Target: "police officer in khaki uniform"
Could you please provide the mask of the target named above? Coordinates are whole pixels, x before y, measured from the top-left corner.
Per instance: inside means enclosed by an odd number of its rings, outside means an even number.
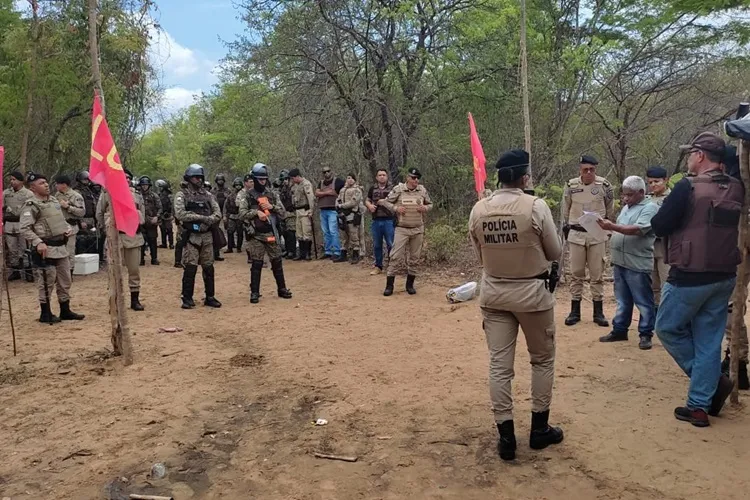
[[[407,271],[406,292],[411,295],[416,294],[414,283],[416,275],[416,265],[420,257],[424,238],[424,214],[432,209],[432,204],[428,191],[420,184],[421,174],[417,168],[412,168],[407,171],[407,181],[394,187],[385,200],[381,200],[377,203],[385,207],[397,216],[397,220],[393,247],[391,251],[387,273],[387,283],[384,292],[384,296],[389,296],[393,294],[395,276],[400,272]]]
[[[13,281],[21,278],[21,271],[23,268],[23,255],[26,249],[26,242],[20,231],[20,218],[22,209],[28,199],[33,198],[33,193],[24,186],[24,175],[20,172],[12,172],[10,175],[10,187],[4,190],[3,195],[3,207],[4,237],[7,250],[7,258],[9,263],[9,267],[13,270],[9,277],[9,281]]]
[[[32,248],[36,279],[39,286],[39,298],[41,311],[40,322],[52,324],[64,320],[83,320],[85,316],[72,312],[70,306],[71,271],[66,243],[73,230],[66,221],[60,204],[56,198],[50,196],[50,189],[46,177],[32,172],[28,174],[27,181],[34,196],[27,200],[22,210],[20,222],[20,232]],[[56,285],[57,296],[60,306],[60,317],[53,316],[49,302],[53,285]]]
[[[599,163],[593,156],[583,155],[580,160],[580,176],[569,180],[564,191],[563,202],[564,233],[569,244],[572,279],[570,290],[572,296],[571,311],[564,324],[572,326],[581,320],[581,301],[587,266],[590,279],[590,286],[594,308],[593,319],[596,324],[603,327],[610,326],[603,313],[603,278],[605,251],[607,237],[596,238],[588,234],[578,223],[579,218],[584,212],[596,212],[602,217],[612,221],[614,217],[614,197],[611,185],[605,178],[596,176],[596,167]]]
[[[244,233],[241,222],[239,220],[239,208],[237,204],[237,196],[243,189],[243,182],[240,177],[236,177],[233,181],[232,185],[234,192],[226,198],[223,209],[224,222],[227,233],[227,249],[226,253],[234,253],[234,248],[237,248],[237,253],[241,253],[243,244]]]
[[[123,232],[119,231],[119,238],[123,265],[128,269],[128,284],[131,297],[131,309],[142,312],[144,308],[139,299],[141,283],[140,274],[140,267],[141,249],[146,242],[141,229],[146,220],[145,209],[145,203],[142,197],[131,184],[131,192],[135,206],[139,214],[139,227],[135,235],[131,237]],[[109,210],[110,200],[109,194],[105,191],[100,197],[96,209],[97,224],[105,228],[111,213]],[[129,185],[133,178],[133,174],[126,168],[125,173]]]
[[[559,259],[562,252],[561,245],[550,209],[543,200],[524,192],[528,181],[529,154],[524,150],[516,149],[503,153],[496,165],[501,188],[475,205],[469,219],[470,237],[483,269],[480,297],[480,304],[490,359],[490,393],[494,416],[500,437],[497,450],[503,460],[514,460],[516,451],[511,384],[514,374],[515,351],[519,325],[524,333],[532,367],[531,386],[532,406],[530,448],[541,449],[564,440],[562,429],[548,425],[553,386],[555,353],[554,292],[554,277],[550,279],[549,264]]]
[[[649,192],[648,200],[660,207],[671,191],[668,186],[668,175],[666,169],[661,166],[652,166],[647,169],[646,175]],[[657,238],[654,244],[654,268],[652,272],[652,288],[654,295],[654,299],[657,309],[660,302],[661,296],[661,286],[666,282],[669,271],[669,266],[665,260],[665,244],[663,238]]]
[[[253,165],[252,174],[254,187],[239,198],[239,220],[243,223],[246,230],[246,237],[245,248],[252,261],[250,286],[251,290],[250,302],[254,304],[259,302],[261,278],[265,255],[269,257],[272,271],[277,285],[277,292],[279,297],[285,299],[292,299],[292,292],[286,287],[282,260],[282,251],[279,239],[278,226],[280,219],[285,216],[285,211],[278,196],[271,188],[268,178],[268,169],[266,165],[260,163]]]
[[[78,234],[81,221],[85,214],[85,204],[82,195],[70,187],[71,181],[70,176],[61,174],[55,177],[56,189],[57,192],[55,196],[60,203],[66,222],[71,226],[71,233],[68,239],[67,248],[69,255],[71,274],[75,267],[76,234]]]
[[[182,234],[183,247],[182,263],[184,268],[182,286],[182,309],[191,309],[195,307],[193,296],[198,265],[202,266],[202,273],[205,289],[204,306],[219,308],[221,304],[215,297],[215,276],[212,226],[221,220],[221,212],[215,198],[205,186],[205,173],[203,167],[193,163],[186,170],[184,178],[188,185],[177,193],[174,204],[175,216],[180,223]]]
[[[340,240],[342,244],[340,257],[333,262],[347,262],[347,254],[351,255],[351,264],[356,264],[360,262],[360,240],[359,236],[362,219],[362,213],[361,209],[363,198],[361,189],[356,183],[356,174],[350,173],[345,180],[345,184],[339,193],[336,203],[336,207],[339,213]]]
[[[292,190],[292,198],[295,210],[296,218],[296,236],[299,242],[299,251],[297,257],[293,260],[311,260],[312,258],[314,229],[312,224],[312,220],[315,201],[315,197],[311,182],[302,176],[300,170],[295,168],[289,171],[289,177],[293,183]]]

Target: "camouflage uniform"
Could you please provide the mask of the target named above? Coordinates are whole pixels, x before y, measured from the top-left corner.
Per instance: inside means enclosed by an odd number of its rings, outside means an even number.
[[[69,187],[66,192],[57,192],[55,196],[59,202],[65,200],[68,204],[68,208],[62,208],[63,215],[71,228],[71,232],[68,238],[67,247],[71,272],[75,269],[76,237],[79,231],[79,224],[85,213],[85,204],[84,199],[81,194]]]
[[[7,257],[10,267],[15,270],[16,276],[19,270],[23,268],[23,255],[27,247],[26,242],[21,233],[20,228],[20,218],[22,209],[27,201],[34,196],[32,192],[23,186],[17,191],[10,187],[3,192],[3,206],[4,238],[7,250]]]

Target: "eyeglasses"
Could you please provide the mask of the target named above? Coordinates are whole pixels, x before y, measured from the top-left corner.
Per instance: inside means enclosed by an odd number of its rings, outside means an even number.
[[[331,170],[323,170],[322,172],[325,174],[326,173],[331,173]]]

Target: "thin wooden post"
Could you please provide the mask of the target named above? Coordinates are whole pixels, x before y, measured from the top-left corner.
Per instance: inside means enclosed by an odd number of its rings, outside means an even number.
[[[527,46],[526,41],[527,37],[526,32],[527,17],[526,4],[526,0],[520,0],[521,14],[520,39],[521,65],[521,81],[523,109],[524,125],[525,147],[531,159],[531,135],[530,112],[529,97],[528,76]],[[533,178],[531,165],[529,165],[528,174],[530,178],[529,183],[529,188],[533,187]]]
[[[128,327],[123,291],[122,266],[122,256],[120,250],[120,238],[115,226],[115,220],[113,210],[113,203],[110,195],[108,214],[105,218],[107,235],[109,298],[109,312],[111,320],[111,341],[115,355],[121,355],[125,366],[132,364],[133,360],[131,339]],[[101,101],[103,114],[106,108],[103,91],[99,61],[97,30],[97,0],[88,0],[89,41],[93,81]]]
[[[739,404],[738,377],[739,363],[740,335],[744,322],[744,312],[747,301],[747,289],[744,285],[747,276],[750,271],[750,263],[747,246],[750,242],[748,235],[748,209],[750,209],[750,189],[745,188],[743,207],[741,214],[739,229],[739,244],[742,256],[742,262],[738,268],[737,278],[733,296],[733,309],[731,329],[732,335],[730,350],[730,377],[734,383],[730,401],[734,404]],[[750,185],[750,141],[741,140],[739,150],[739,159],[740,171],[743,183],[746,187]]]
[[[27,91],[27,111],[22,134],[19,169],[24,173],[26,172],[29,144],[29,139],[33,122],[33,112],[34,94],[36,87],[38,68],[40,25],[38,11],[39,7],[38,0],[28,0],[32,10],[32,23],[31,27],[32,49],[30,61],[30,74],[29,83]]]

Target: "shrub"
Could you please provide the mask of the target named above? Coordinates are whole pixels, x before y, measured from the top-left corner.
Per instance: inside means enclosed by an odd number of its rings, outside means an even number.
[[[461,225],[454,223],[448,223],[442,220],[438,220],[426,226],[424,256],[425,262],[431,265],[438,264],[454,264],[464,259],[466,253],[468,241],[468,231],[467,222]]]

